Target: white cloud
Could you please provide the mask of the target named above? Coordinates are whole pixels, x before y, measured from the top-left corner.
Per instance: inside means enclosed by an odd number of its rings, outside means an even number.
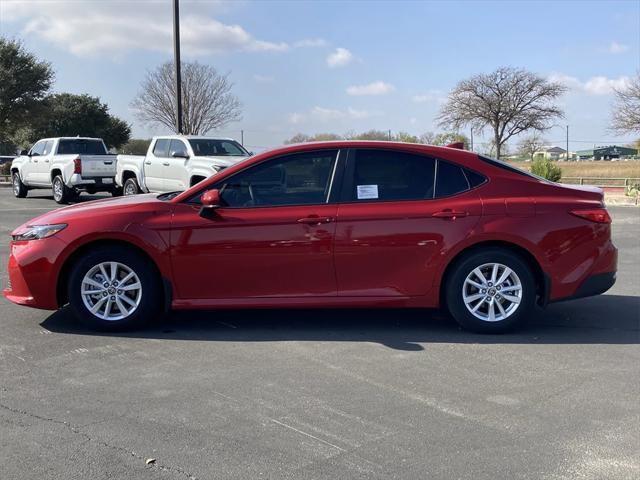
[[[628,51],[630,47],[627,45],[616,42],[617,41],[612,41],[605,50],[607,53],[614,54],[619,54],[624,53]]]
[[[258,83],[272,83],[275,81],[275,77],[273,76],[262,75],[258,74],[254,74],[253,77],[254,81]]]
[[[22,22],[23,33],[41,38],[78,56],[104,55],[117,57],[134,50],[172,52],[172,22],[170,9],[159,8],[155,3],[150,5],[146,2],[92,2],[90,9],[80,7],[78,2],[61,2],[36,1],[32,2],[3,2],[2,8],[3,22]],[[181,43],[184,56],[216,54],[242,51],[253,52],[281,52],[289,50],[293,47],[319,45],[322,39],[311,39],[301,40],[291,45],[285,42],[273,41],[255,38],[240,25],[225,24],[212,17],[213,9],[217,13],[226,7],[221,2],[196,2],[183,5],[181,21]]]
[[[339,47],[327,57],[326,61],[328,66],[331,68],[343,67],[351,63],[354,59],[353,54],[348,50],[344,48]]]
[[[442,91],[433,89],[434,90],[430,90],[423,94],[414,95],[411,100],[416,103],[429,103],[433,102],[438,103],[442,103],[446,101],[446,97]]]
[[[349,107],[345,110],[334,109],[316,106],[306,113],[291,113],[288,117],[288,121],[293,124],[299,124],[307,122],[319,122],[324,123],[332,121],[347,119],[356,120],[365,119],[377,115],[376,113],[365,110],[359,110]]]
[[[313,38],[309,39],[304,39],[293,43],[293,46],[297,48],[314,47],[323,47],[328,45],[327,41],[321,38]]]
[[[394,91],[395,87],[391,84],[381,81],[377,81],[368,84],[362,85],[356,85],[348,87],[346,91],[349,95],[357,96],[372,95],[383,95]]]
[[[612,79],[602,76],[596,76],[586,81],[583,87],[586,92],[595,95],[604,95],[612,93],[614,89],[619,89],[624,87],[629,83],[629,78],[624,76],[617,79]]]
[[[610,78],[603,76],[595,76],[590,78],[583,82],[578,79],[578,78],[561,73],[553,73],[548,78],[548,80],[560,83],[573,90],[582,91],[591,95],[604,95],[611,94],[614,89],[618,89],[627,85],[630,80],[628,76],[622,76],[618,78]]]

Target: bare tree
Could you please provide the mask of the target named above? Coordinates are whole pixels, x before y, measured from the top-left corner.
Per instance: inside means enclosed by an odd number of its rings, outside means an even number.
[[[465,126],[472,126],[477,132],[489,127],[492,131],[496,154],[499,159],[504,145],[513,136],[527,130],[542,131],[551,127],[554,119],[563,117],[563,112],[552,103],[566,91],[566,87],[559,83],[551,82],[527,70],[508,67],[502,67],[491,73],[477,75],[462,81],[449,93],[447,102],[443,106],[439,115],[440,125],[458,130]]]
[[[614,132],[621,134],[640,133],[640,72],[625,86],[615,90],[615,98],[612,115],[612,123],[611,127]]]
[[[541,136],[538,132],[535,131],[523,139],[519,143],[519,153],[523,156],[527,156],[531,160],[533,160],[534,154],[540,150],[547,143]]]
[[[204,134],[212,130],[241,119],[241,103],[231,92],[233,84],[226,75],[219,74],[215,68],[195,62],[182,62],[182,72],[183,134]],[[164,125],[175,132],[176,126],[176,92],[174,80],[173,62],[167,62],[148,72],[139,92],[130,104],[134,110],[136,118],[145,123]]]

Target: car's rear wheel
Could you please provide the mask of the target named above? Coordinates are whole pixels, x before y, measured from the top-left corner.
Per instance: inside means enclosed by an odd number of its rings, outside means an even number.
[[[77,317],[90,328],[109,331],[124,330],[138,327],[152,320],[160,311],[162,303],[160,294],[161,286],[157,273],[148,260],[134,251],[120,246],[107,246],[94,249],[82,256],[73,267],[68,282],[69,301]]]
[[[73,189],[66,186],[61,175],[58,175],[54,177],[52,184],[52,192],[54,200],[59,204],[65,204],[78,198],[78,192]]]
[[[26,186],[21,180],[20,176],[18,172],[14,172],[12,176],[12,182],[13,190],[15,197],[20,198],[24,198],[28,195],[28,190]]]
[[[126,196],[135,195],[139,194],[141,190],[137,181],[135,178],[131,177],[126,180],[123,187],[123,194]]]
[[[529,266],[521,257],[507,250],[492,247],[482,250],[478,250],[462,258],[455,264],[446,284],[446,300],[449,311],[457,322],[466,329],[481,333],[502,333],[521,326],[534,309],[536,293],[535,279]]]

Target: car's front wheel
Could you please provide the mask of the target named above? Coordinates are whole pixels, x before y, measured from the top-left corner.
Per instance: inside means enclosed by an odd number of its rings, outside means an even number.
[[[28,190],[26,186],[21,180],[20,176],[18,172],[14,172],[12,176],[12,182],[13,190],[15,197],[20,198],[24,198],[27,196]]]
[[[536,294],[535,280],[530,267],[521,257],[507,250],[492,247],[476,251],[463,257],[455,264],[446,284],[446,301],[449,311],[457,322],[466,329],[481,333],[503,333],[522,325],[534,309]]]
[[[68,288],[70,305],[79,319],[90,328],[109,331],[124,330],[138,327],[152,320],[161,310],[161,284],[155,269],[149,260],[132,250],[119,246],[106,246],[91,250],[81,257],[73,266],[69,279]]]

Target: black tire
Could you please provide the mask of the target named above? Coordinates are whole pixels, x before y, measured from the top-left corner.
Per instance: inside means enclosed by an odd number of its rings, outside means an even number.
[[[157,271],[150,261],[135,251],[122,246],[102,246],[91,250],[84,254],[72,267],[68,283],[69,302],[74,313],[81,322],[92,329],[104,331],[123,331],[138,328],[157,318],[161,311],[163,303],[162,285]],[[117,262],[135,272],[141,285],[141,292],[138,305],[129,315],[121,319],[111,320],[105,319],[92,313],[84,302],[81,290],[85,275],[103,262]],[[119,307],[112,307],[111,312],[119,313]],[[100,294],[105,294],[102,290],[94,299],[101,299]],[[104,314],[101,306],[97,311]],[[112,293],[107,292],[108,301]]]
[[[199,176],[195,176],[191,178],[190,183],[190,187],[192,187],[204,180],[207,178],[205,177]]]
[[[66,186],[61,175],[54,176],[52,183],[52,192],[54,200],[59,204],[66,204],[73,200],[77,200],[79,195],[77,191],[73,189]]]
[[[134,195],[141,193],[139,185],[135,177],[129,177],[125,182],[123,188],[123,195],[127,196]]]
[[[453,318],[464,328],[479,333],[504,333],[515,329],[523,325],[530,314],[534,311],[536,295],[536,283],[530,267],[520,256],[507,250],[493,247],[473,251],[456,262],[446,281],[446,305]],[[482,290],[470,284],[465,284],[467,277],[477,268],[482,266],[487,273],[493,269],[486,264],[500,264],[514,271],[521,284],[520,301],[510,314],[501,320],[489,321],[489,314],[490,303],[485,300],[490,298],[492,302],[497,302],[491,307],[499,316],[497,301],[503,307],[513,304],[500,295],[501,288],[513,287],[514,283],[511,278],[497,286],[490,282],[491,288]],[[487,296],[470,305],[472,309],[481,303],[476,315],[486,316],[487,320],[479,318],[466,306],[463,296],[463,288],[469,289],[467,293],[470,298],[473,294],[482,295],[485,291]],[[478,280],[478,276],[474,276],[473,281]]]
[[[21,180],[20,176],[18,172],[13,172],[12,177],[13,191],[16,198],[25,198],[28,193],[28,189]]]

